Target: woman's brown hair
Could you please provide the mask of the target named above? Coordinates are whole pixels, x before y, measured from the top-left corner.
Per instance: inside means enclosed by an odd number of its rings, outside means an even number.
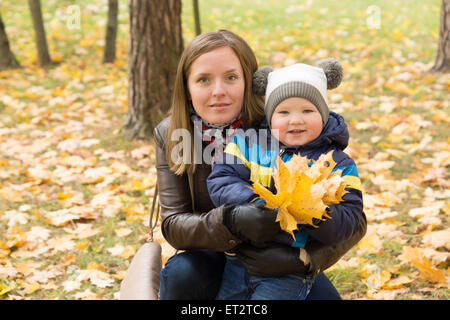
[[[210,32],[204,33],[194,38],[184,51],[179,62],[175,82],[172,104],[169,113],[171,117],[166,146],[166,158],[171,170],[180,175],[188,171],[195,172],[195,163],[198,163],[198,159],[193,158],[197,155],[194,151],[193,134],[192,124],[190,118],[191,104],[188,91],[187,80],[192,63],[200,56],[215,49],[227,46],[233,50],[239,59],[242,67],[245,79],[245,87],[243,104],[241,117],[246,127],[257,123],[264,117],[263,98],[257,95],[252,92],[252,80],[253,74],[258,68],[257,60],[252,50],[243,38],[227,30],[219,30],[216,32]],[[183,129],[190,133],[190,141],[183,141],[184,145],[179,150],[174,148],[180,148],[180,140],[172,141],[172,133],[178,129]]]

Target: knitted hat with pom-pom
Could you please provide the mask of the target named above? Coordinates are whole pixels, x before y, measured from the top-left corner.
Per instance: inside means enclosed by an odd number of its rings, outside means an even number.
[[[328,58],[320,61],[317,68],[306,64],[296,64],[273,71],[271,67],[263,67],[255,72],[253,78],[253,90],[256,94],[265,95],[265,112],[267,119],[270,125],[273,113],[275,109],[282,101],[291,97],[299,97],[307,99],[316,106],[322,118],[323,127],[327,123],[329,114],[329,109],[327,101],[327,89],[333,89],[340,85],[343,75],[343,69],[340,63],[336,59]]]

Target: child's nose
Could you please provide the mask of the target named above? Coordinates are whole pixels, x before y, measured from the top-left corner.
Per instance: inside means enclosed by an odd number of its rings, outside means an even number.
[[[302,116],[301,115],[297,115],[296,114],[292,115],[290,120],[291,124],[300,124],[304,123],[304,120]]]

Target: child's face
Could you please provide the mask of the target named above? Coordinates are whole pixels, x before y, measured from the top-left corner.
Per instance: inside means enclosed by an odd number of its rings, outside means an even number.
[[[271,121],[272,134],[281,142],[287,146],[302,146],[312,141],[318,137],[322,130],[322,118],[317,108],[310,101],[303,98],[296,97],[292,97],[281,102],[274,111]]]

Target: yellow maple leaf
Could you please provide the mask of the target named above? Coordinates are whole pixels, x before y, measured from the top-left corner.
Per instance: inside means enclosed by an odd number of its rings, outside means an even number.
[[[405,275],[402,275],[394,279],[392,279],[385,283],[383,286],[384,289],[389,289],[391,290],[401,288],[404,286],[409,284],[415,280],[413,279],[412,279]]]
[[[74,248],[77,250],[83,250],[87,248],[89,244],[89,242],[87,241],[81,241],[76,244]]]
[[[320,156],[318,160],[314,161],[299,155],[293,155],[292,159],[285,164],[279,156],[276,160],[276,168],[273,174],[274,183],[277,190],[277,194],[274,194],[256,181],[252,179],[253,185],[252,187],[253,191],[266,201],[266,207],[273,209],[278,209],[276,221],[280,223],[281,229],[289,233],[294,237],[293,231],[298,229],[297,225],[300,221],[316,227],[313,222],[313,218],[320,220],[331,217],[327,213],[327,207],[332,204],[341,202],[342,198],[345,193],[345,184],[341,176],[341,171],[339,170],[332,172],[336,164],[332,157],[332,150],[328,153]],[[311,166],[308,165],[313,162]]]
[[[421,277],[422,278],[428,281],[438,283],[445,283],[446,281],[446,277],[444,272],[440,269],[433,267],[431,263],[426,257],[422,257],[422,261],[412,261],[411,263],[418,268],[420,273]]]
[[[390,280],[391,278],[391,274],[389,271],[385,270],[376,270],[376,272],[372,273],[365,281],[366,286],[370,289],[378,289],[384,286],[384,284]]]
[[[2,258],[6,257],[11,253],[10,249],[4,249],[0,248],[0,258]]]
[[[26,286],[25,290],[23,291],[27,294],[31,294],[40,289],[40,286],[38,282],[34,282],[31,284]]]
[[[433,266],[431,262],[428,258],[424,256],[422,251],[418,248],[405,246],[402,253],[399,257],[399,260],[409,263],[417,267],[420,273],[420,277],[428,281],[436,283],[446,283],[446,277],[444,271]]]
[[[72,197],[72,194],[68,193],[60,192],[58,194],[58,198],[61,199],[67,199]]]
[[[1,296],[16,288],[16,287],[15,283],[14,283],[10,285],[9,285],[5,283],[0,283],[0,296]]]

